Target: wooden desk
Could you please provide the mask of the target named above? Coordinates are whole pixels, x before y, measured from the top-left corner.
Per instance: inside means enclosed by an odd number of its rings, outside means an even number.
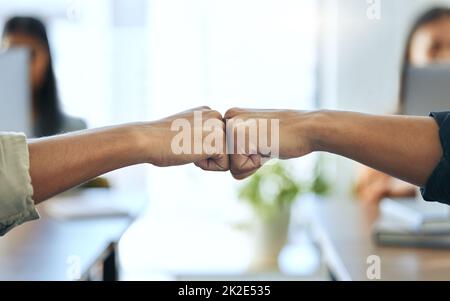
[[[371,229],[379,214],[377,207],[368,207],[348,202],[340,202],[329,200],[315,201],[309,208],[313,231],[323,254],[325,262],[334,280],[351,280],[368,281],[367,270],[369,266],[367,262],[368,256],[377,255],[381,261],[381,280],[450,280],[450,250],[435,250],[389,247],[380,247],[374,244],[371,237]]]
[[[138,195],[118,194],[114,191],[104,190],[90,190],[81,193],[78,197],[85,200],[90,199],[97,202],[119,202],[129,209],[129,216],[61,220],[52,218],[45,214],[44,210],[40,210],[41,218],[40,220],[27,223],[14,229],[0,240],[0,280],[71,280],[70,275],[74,272],[74,268],[79,270],[81,274],[81,280],[89,280],[94,268],[100,267],[103,280],[117,280],[118,272],[116,261],[116,245],[120,238],[140,212],[147,200],[144,194]],[[79,264],[77,268],[72,266],[74,257]],[[76,202],[77,197],[71,196]]]

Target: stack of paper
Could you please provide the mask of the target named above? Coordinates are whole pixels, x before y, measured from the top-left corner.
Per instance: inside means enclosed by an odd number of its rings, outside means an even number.
[[[424,201],[412,199],[404,199],[400,200],[384,199],[380,205],[381,215],[378,221],[375,225],[373,233],[376,243],[383,245],[416,247],[437,248],[450,248],[450,221],[449,206],[436,203],[428,203]]]

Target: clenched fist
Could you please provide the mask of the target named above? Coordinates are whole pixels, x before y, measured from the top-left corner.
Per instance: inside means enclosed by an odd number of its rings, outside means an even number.
[[[286,110],[255,110],[234,108],[227,111],[223,118],[219,112],[212,110],[208,107],[199,107],[144,125],[143,135],[148,138],[146,149],[149,155],[148,162],[158,166],[171,166],[192,163],[205,170],[214,171],[224,171],[231,170],[232,175],[237,179],[243,179],[253,174],[268,160],[272,158],[288,159],[302,156],[310,153],[312,149],[305,125],[309,118],[309,112]]]
[[[226,122],[228,149],[230,156],[230,169],[233,176],[237,179],[242,179],[251,175],[255,172],[263,165],[264,161],[273,158],[288,159],[303,156],[311,152],[312,148],[308,133],[303,130],[303,125],[309,120],[309,113],[305,112],[289,110],[258,110],[234,108],[227,111],[224,117]]]
[[[141,130],[141,134],[146,144],[144,148],[147,152],[148,156],[147,162],[160,167],[182,165],[192,163],[205,170],[214,171],[229,171],[229,159],[226,153],[225,132],[225,126],[222,116],[219,112],[211,110],[209,107],[199,107],[165,118],[161,120],[142,125]]]

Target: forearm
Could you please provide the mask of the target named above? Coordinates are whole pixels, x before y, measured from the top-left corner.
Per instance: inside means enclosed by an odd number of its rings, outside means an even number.
[[[324,151],[344,156],[418,186],[424,185],[442,156],[442,149],[439,137],[439,127],[432,118],[424,117],[384,116],[376,116],[356,113],[325,111],[315,113],[309,132],[313,150],[318,151]]]
[[[172,128],[175,121],[183,121],[188,124],[189,131],[200,134],[202,139],[211,134],[210,131],[195,122],[196,113],[200,112],[205,119],[216,121],[217,126],[224,126],[221,114],[206,107],[199,107],[153,122],[138,123],[86,131],[43,139],[34,140],[29,142],[30,172],[34,193],[33,198],[37,204],[59,193],[78,185],[107,172],[124,167],[142,163],[148,163],[157,166],[173,166],[194,163],[205,170],[218,171],[225,171],[229,169],[228,156],[219,149],[211,154],[204,152],[197,153],[189,152],[180,154],[172,150],[174,138],[180,134]]]
[[[37,204],[57,194],[80,184],[90,179],[118,168],[141,163],[145,161],[140,151],[140,140],[135,125],[127,125],[86,131],[48,138],[29,141],[30,167],[30,173],[34,190],[34,199]]]

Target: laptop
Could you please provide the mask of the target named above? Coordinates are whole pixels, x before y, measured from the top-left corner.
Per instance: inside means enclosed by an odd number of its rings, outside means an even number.
[[[409,67],[406,78],[405,103],[403,109],[405,115],[422,116],[428,116],[430,112],[450,111],[450,65],[432,65],[434,66],[420,67]]]
[[[24,133],[30,138],[32,134],[31,107],[31,98],[29,78],[29,51],[23,47],[6,51],[0,53],[0,132],[20,132]]]

